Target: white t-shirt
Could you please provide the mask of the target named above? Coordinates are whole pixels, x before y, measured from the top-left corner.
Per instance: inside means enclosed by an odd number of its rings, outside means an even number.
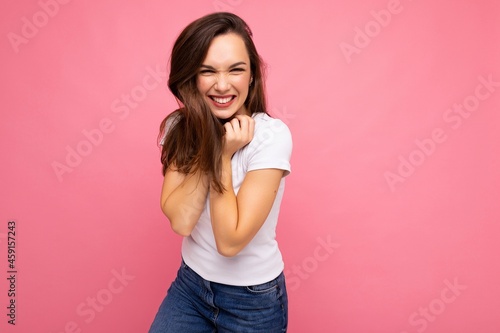
[[[275,278],[283,271],[284,265],[276,239],[276,227],[285,185],[285,179],[283,176],[272,208],[265,222],[252,240],[235,257],[225,257],[219,254],[217,250],[210,219],[210,206],[208,197],[199,220],[189,236],[183,239],[182,248],[182,255],[185,263],[206,280],[229,285],[244,286],[260,284],[267,282]],[[272,168],[285,170],[284,177],[291,172],[290,161],[292,150],[292,138],[288,127],[281,120],[272,118],[264,113],[257,113],[252,116],[255,120],[254,138],[249,144],[235,153],[232,159],[232,178],[234,190],[237,194],[247,172],[254,170]]]

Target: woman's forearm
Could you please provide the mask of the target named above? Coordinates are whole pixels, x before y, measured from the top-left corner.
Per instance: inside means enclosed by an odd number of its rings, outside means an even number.
[[[238,211],[237,198],[233,190],[232,177],[231,158],[228,156],[223,156],[222,161],[222,175],[221,180],[225,189],[223,193],[219,193],[213,189],[210,190],[210,207],[212,226],[217,246],[220,253],[224,255],[231,255],[233,246],[237,246],[238,242],[237,236],[238,226]]]
[[[183,236],[189,236],[199,219],[206,202],[209,186],[207,176],[199,171],[195,173],[186,175],[184,179],[168,196],[162,203],[162,210],[170,221],[172,229],[177,233]]]

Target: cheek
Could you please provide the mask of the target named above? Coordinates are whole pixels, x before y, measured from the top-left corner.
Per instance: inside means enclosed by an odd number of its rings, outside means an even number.
[[[202,94],[206,92],[210,89],[211,85],[210,80],[211,79],[202,77],[197,79],[197,87],[198,89]]]
[[[238,91],[243,94],[244,93],[248,93],[249,87],[249,77],[241,76],[242,77],[238,77],[238,79],[234,81],[235,88],[236,86],[238,90]]]

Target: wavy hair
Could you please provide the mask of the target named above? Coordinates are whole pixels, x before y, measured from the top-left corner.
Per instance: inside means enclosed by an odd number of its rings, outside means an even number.
[[[164,176],[168,168],[173,168],[177,171],[186,174],[202,171],[208,175],[213,188],[221,194],[224,190],[221,180],[221,162],[224,132],[223,121],[214,116],[209,107],[198,90],[196,81],[199,70],[208,52],[209,47],[213,39],[218,36],[230,33],[235,33],[243,39],[250,61],[250,67],[253,78],[245,104],[246,108],[252,114],[259,112],[267,113],[264,78],[264,63],[258,53],[252,39],[252,33],[249,27],[241,18],[234,14],[225,12],[219,12],[204,16],[190,23],[180,34],[174,44],[170,58],[170,69],[168,87],[178,102],[179,108],[170,114],[161,122],[159,137],[162,145],[161,154],[162,171]]]

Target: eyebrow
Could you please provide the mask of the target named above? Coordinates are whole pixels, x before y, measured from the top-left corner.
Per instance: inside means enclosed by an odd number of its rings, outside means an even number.
[[[242,65],[246,65],[246,63],[242,61],[240,62],[238,62],[233,64],[228,68],[231,69],[238,66]],[[213,66],[202,64],[201,67],[210,69],[215,70],[215,68]]]

